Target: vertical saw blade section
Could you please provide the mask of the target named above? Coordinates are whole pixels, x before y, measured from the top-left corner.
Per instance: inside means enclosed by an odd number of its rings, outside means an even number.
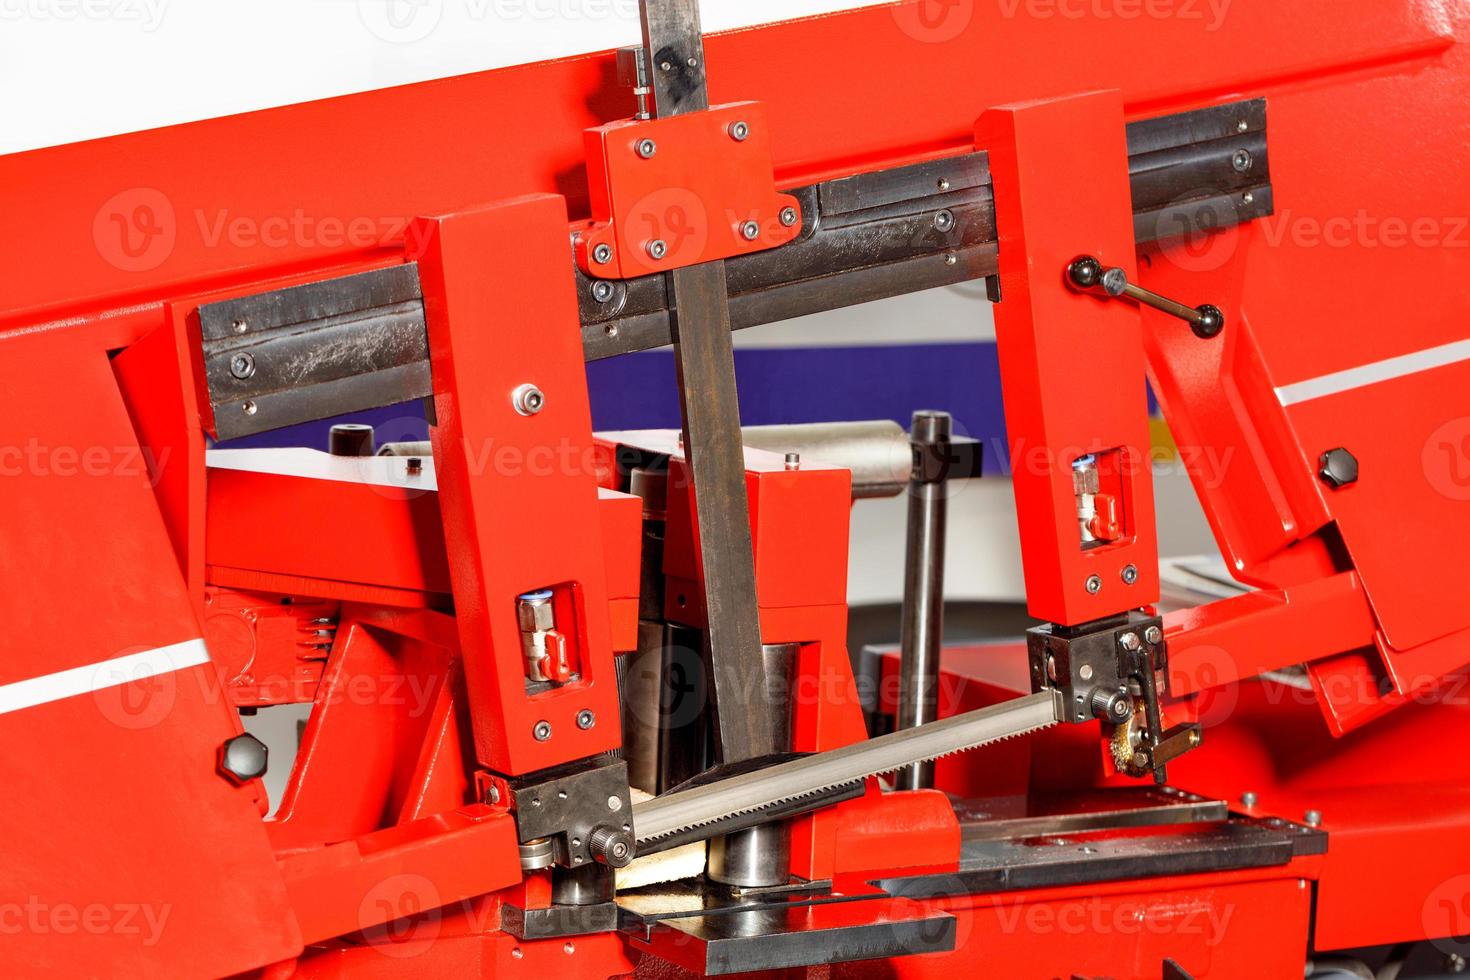
[[[718,823],[730,817],[764,809],[808,797],[851,782],[1056,725],[1065,708],[1057,692],[1048,690],[968,713],[776,765],[716,782],[649,800],[634,807],[634,821],[639,845]]]
[[[683,446],[693,482],[707,618],[706,653],[710,663],[711,693],[719,758],[727,763],[753,758],[775,751],[770,715],[748,709],[749,700],[763,689],[754,562],[732,344],[728,293],[723,260],[674,270],[668,274],[683,426]],[[656,114],[661,118],[708,109],[703,46],[697,0],[643,0],[641,6],[644,40]]]

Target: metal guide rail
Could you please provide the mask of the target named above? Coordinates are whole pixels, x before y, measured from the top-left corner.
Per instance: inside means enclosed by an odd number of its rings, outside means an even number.
[[[931,288],[993,277],[997,271],[994,210],[987,155],[979,151],[790,189],[802,204],[802,234],[788,246],[726,260],[730,326],[736,330]],[[228,439],[331,416],[413,400],[430,394],[427,345],[416,267],[411,264],[201,306],[203,356],[217,438]],[[1247,222],[1273,213],[1264,98],[1130,123],[1127,134],[1135,237],[1139,244],[1172,240]],[[622,281],[591,279],[575,267],[570,247],[567,261],[576,269],[585,356],[589,361],[667,345],[673,340],[668,273]]]

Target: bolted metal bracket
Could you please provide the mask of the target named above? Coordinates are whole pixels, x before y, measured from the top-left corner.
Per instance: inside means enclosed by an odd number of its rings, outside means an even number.
[[[1166,781],[1165,763],[1200,744],[1199,726],[1187,723],[1163,732],[1159,703],[1161,692],[1158,676],[1167,669],[1167,646],[1160,618],[1141,611],[1133,612],[1072,628],[1049,624],[1028,630],[1028,652],[1033,692],[1048,689],[1060,691],[1068,712],[1062,720],[1077,724],[1098,720],[1115,731],[1138,734],[1138,744],[1131,747],[1119,764],[1124,771],[1135,777],[1151,773],[1158,784]]]
[[[596,861],[618,869],[632,862],[635,844],[632,807],[625,762],[619,761],[608,764],[579,764],[506,782],[506,794],[516,817],[520,843],[551,841],[555,864],[570,868],[582,868]]]
[[[778,192],[774,182],[770,134],[762,105],[745,101],[658,119],[620,121],[588,130],[585,136],[593,222],[576,236],[576,260],[584,272],[599,279],[627,279],[767,250],[795,240],[802,232],[802,206],[796,197]]]

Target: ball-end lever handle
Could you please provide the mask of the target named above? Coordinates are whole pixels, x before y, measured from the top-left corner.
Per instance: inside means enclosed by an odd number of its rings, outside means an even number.
[[[1068,281],[1075,287],[1083,290],[1100,289],[1109,297],[1126,297],[1187,322],[1198,337],[1205,339],[1213,338],[1223,331],[1225,324],[1224,314],[1217,306],[1206,304],[1193,308],[1160,295],[1129,281],[1125,271],[1119,267],[1106,268],[1093,256],[1083,256],[1076,259],[1067,267]]]

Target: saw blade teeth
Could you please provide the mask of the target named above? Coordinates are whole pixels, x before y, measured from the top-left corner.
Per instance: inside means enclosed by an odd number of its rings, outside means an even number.
[[[855,777],[833,782],[822,782],[801,791],[764,800],[757,804],[731,808],[707,819],[693,820],[659,833],[639,838],[643,842],[656,842],[718,824],[729,818],[752,814],[819,795],[843,785],[896,770],[912,763],[933,761],[1018,738],[1052,727],[1056,724],[1054,720],[978,740],[957,745],[940,752],[908,760],[894,767],[866,771]]]

